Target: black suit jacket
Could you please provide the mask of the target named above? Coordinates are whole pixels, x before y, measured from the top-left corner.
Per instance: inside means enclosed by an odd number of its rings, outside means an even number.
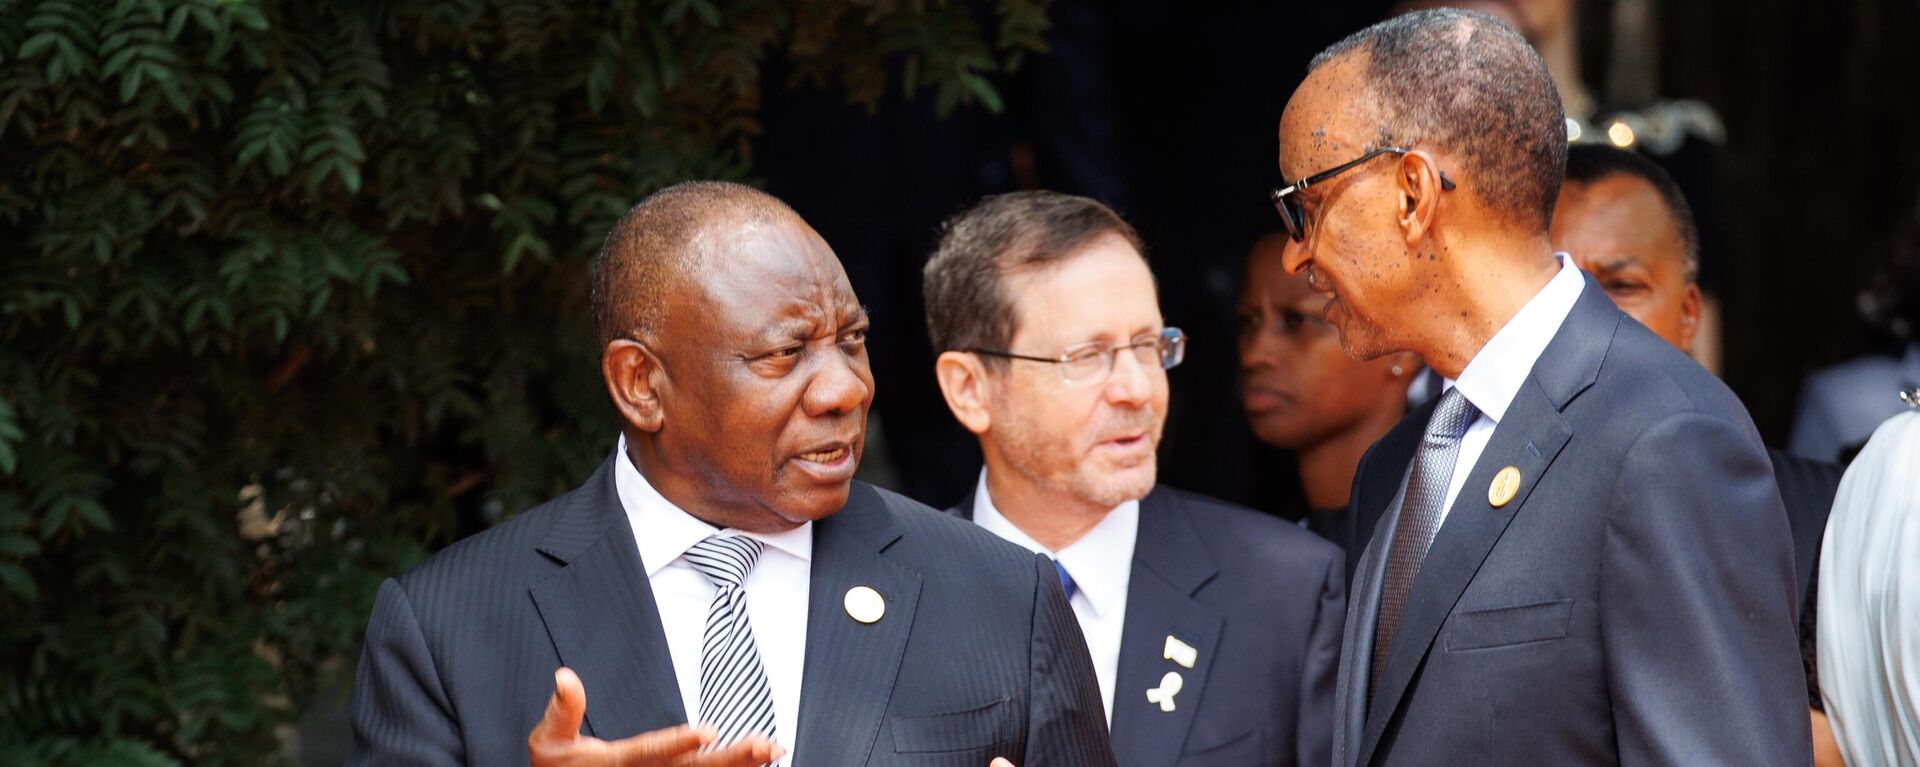
[[[794,764],[803,767],[893,765],[985,767],[993,756],[1006,756],[1023,766],[1113,764],[1097,688],[1083,640],[1049,561],[898,495],[855,482],[845,509],[815,524],[805,661]],[[348,764],[526,764],[528,736],[551,696],[553,670],[564,663],[583,679],[589,700],[582,732],[611,740],[687,722],[653,595],[616,490],[611,460],[581,487],[492,530],[453,545],[413,571],[382,584],[368,631],[353,702],[355,753]],[[884,617],[871,625],[854,622],[843,610],[843,595],[855,585],[870,585],[887,599]]]
[[[1326,765],[1330,759],[1333,692],[1345,604],[1342,556],[1336,547],[1297,526],[1257,512],[1170,488],[1157,488],[1142,499],[1116,678],[1112,733],[1118,763],[1131,767],[1252,767],[1256,765]],[[1145,696],[1170,671],[1181,672],[1184,681],[1173,712],[1165,712]],[[1164,657],[1169,635],[1197,649],[1196,665],[1189,670]],[[971,495],[949,512],[970,520],[975,502]]]
[[[1788,518],[1793,538],[1797,604],[1804,604],[1823,538],[1825,526],[1844,470],[1837,464],[1798,457],[1769,447],[1768,454]]]
[[[1761,442],[1744,409],[1720,381],[1616,309],[1590,277],[1576,305],[1535,365],[1465,481],[1414,581],[1374,699],[1367,694],[1385,554],[1397,517],[1395,501],[1434,405],[1420,406],[1368,452],[1358,468],[1352,505],[1381,519],[1356,573],[1344,644],[1336,717],[1336,765],[1806,765],[1812,760],[1802,672],[1796,645],[1793,550],[1788,525]],[[1488,488],[1496,472],[1510,465],[1520,471],[1518,494],[1502,506],[1491,505]]]

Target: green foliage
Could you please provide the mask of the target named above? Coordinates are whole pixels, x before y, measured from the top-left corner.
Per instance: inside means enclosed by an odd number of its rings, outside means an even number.
[[[376,585],[437,547],[566,489],[602,459],[612,435],[584,310],[589,256],[610,224],[644,192],[686,177],[748,178],[766,60],[784,57],[799,84],[832,86],[869,105],[893,86],[930,96],[941,109],[1001,105],[992,78],[1041,48],[1045,1],[767,0],[408,0],[274,4],[257,0],[0,0],[0,365],[0,687],[0,761],[9,764],[261,764],[288,759],[280,734],[321,684],[345,681]]]

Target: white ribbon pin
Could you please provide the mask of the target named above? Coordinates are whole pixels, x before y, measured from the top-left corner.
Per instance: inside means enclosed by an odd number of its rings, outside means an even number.
[[[1170,671],[1163,676],[1159,687],[1145,691],[1149,702],[1158,704],[1163,712],[1173,712],[1176,708],[1174,697],[1183,688],[1183,678],[1179,673]]]

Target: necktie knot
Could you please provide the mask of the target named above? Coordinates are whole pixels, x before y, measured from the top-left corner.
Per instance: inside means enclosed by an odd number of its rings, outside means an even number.
[[[691,565],[719,588],[739,587],[763,550],[763,544],[758,540],[741,536],[714,535],[701,540],[688,550],[683,556]]]
[[[1455,386],[1446,390],[1438,403],[1424,433],[1429,437],[1451,440],[1458,440],[1462,438],[1472,423],[1480,413]]]

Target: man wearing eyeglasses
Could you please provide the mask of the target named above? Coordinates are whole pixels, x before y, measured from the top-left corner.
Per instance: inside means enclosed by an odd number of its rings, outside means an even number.
[[[1362,31],[1317,56],[1279,126],[1280,172],[1294,180],[1273,194],[1284,224],[1303,245],[1286,264],[1331,297],[1327,311],[1349,356],[1363,359],[1412,350],[1447,380],[1443,394],[1410,414],[1366,453],[1357,470],[1348,512],[1380,519],[1355,571],[1336,704],[1335,765],[1806,765],[1812,759],[1795,629],[1793,561],[1788,525],[1759,436],[1742,406],[1719,380],[1625,314],[1564,254],[1554,253],[1548,231],[1566,160],[1564,116],[1548,69],[1515,30],[1485,14],[1446,10],[1408,13]]]
[[[1337,548],[1292,524],[1200,496],[1155,486],[1157,446],[1169,405],[1167,370],[1180,364],[1187,340],[1160,315],[1155,283],[1134,230],[1110,209],[1090,199],[1048,192],[1023,192],[991,197],[950,220],[924,274],[924,296],[940,385],[950,410],[979,440],[986,464],[974,494],[951,511],[1052,560],[1086,637],[1120,765],[1324,765],[1330,757],[1332,687],[1344,604],[1343,560]]]

